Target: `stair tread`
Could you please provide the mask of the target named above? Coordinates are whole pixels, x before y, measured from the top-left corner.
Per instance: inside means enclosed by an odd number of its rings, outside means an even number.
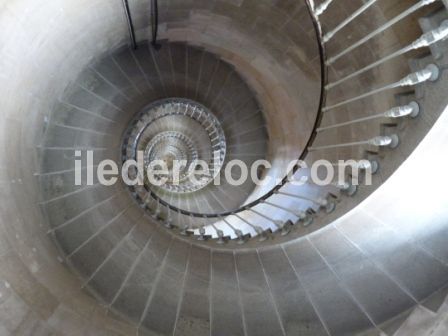
[[[422,303],[423,306],[428,309],[438,314],[440,313],[439,310],[444,308],[443,306],[448,304],[448,286],[444,288],[443,288],[432,295],[426,300]]]
[[[395,336],[423,335],[437,319],[437,314],[422,306],[417,306],[404,323],[398,330],[394,335]]]

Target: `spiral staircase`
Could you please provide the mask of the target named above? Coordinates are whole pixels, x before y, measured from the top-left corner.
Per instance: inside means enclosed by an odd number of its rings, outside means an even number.
[[[0,163],[0,335],[138,335],[159,336],[398,335],[439,336],[448,334],[448,207],[446,165],[448,114],[447,79],[448,21],[447,2],[434,0],[302,1],[217,0],[123,1],[99,0],[0,1],[1,158]],[[173,160],[206,161],[210,172],[193,185],[187,179],[196,167],[181,169],[180,184],[174,184],[172,174],[162,187],[147,181],[142,185],[102,185],[96,176],[75,186],[75,161],[81,159],[83,176],[106,160],[122,163],[136,159],[141,150],[146,164],[163,159],[171,170]],[[258,179],[272,181],[259,186],[250,179],[234,187],[222,167],[235,158],[250,166],[261,159],[271,161],[271,168],[257,170]],[[298,158],[309,166],[325,158],[344,180],[320,186],[310,181],[298,187],[289,178],[306,179],[313,172],[303,164],[288,165]],[[373,173],[372,185],[352,184],[353,171],[340,169],[339,160],[356,160],[362,183]],[[237,180],[243,175],[235,168],[230,177]],[[86,151],[93,152],[92,162],[86,161]],[[137,178],[139,173],[131,168],[129,178]]]

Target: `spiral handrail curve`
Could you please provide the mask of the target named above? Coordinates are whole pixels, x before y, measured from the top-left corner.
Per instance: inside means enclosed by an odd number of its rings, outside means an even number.
[[[313,128],[305,147],[301,154],[297,160],[303,162],[309,153],[309,149],[315,141],[324,113],[324,109],[326,101],[326,86],[328,83],[328,73],[326,51],[323,32],[310,0],[305,0],[306,6],[312,21],[319,50],[320,68],[321,72],[320,95],[318,109]],[[147,195],[153,198],[156,202],[169,210],[179,214],[192,217],[209,219],[216,218],[221,218],[240,213],[256,206],[266,201],[286,185],[290,180],[290,176],[293,176],[301,167],[296,164],[275,187],[265,194],[257,199],[247,204],[236,209],[218,213],[209,214],[203,213],[199,213],[178,208],[162,199],[153,190],[147,189]]]

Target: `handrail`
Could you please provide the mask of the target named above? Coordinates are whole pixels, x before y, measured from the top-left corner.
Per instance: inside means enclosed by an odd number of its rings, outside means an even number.
[[[318,133],[318,128],[320,127],[324,113],[323,112],[326,101],[326,86],[328,83],[328,69],[326,63],[326,48],[323,39],[323,33],[317,17],[314,12],[310,0],[305,0],[306,5],[312,21],[318,45],[320,58],[321,76],[321,84],[319,104],[317,115],[312,131],[304,150],[298,159],[298,161],[303,161],[309,153],[309,149],[314,142]],[[270,191],[257,199],[237,209],[220,213],[208,214],[192,212],[184,209],[180,209],[170,204],[162,199],[153,191],[145,185],[144,187],[147,193],[161,205],[168,209],[180,214],[192,217],[209,219],[212,218],[221,218],[240,213],[256,206],[262,203],[274,195],[289,182],[289,177],[294,175],[300,168],[300,165],[295,165],[289,173],[283,178],[281,182]]]

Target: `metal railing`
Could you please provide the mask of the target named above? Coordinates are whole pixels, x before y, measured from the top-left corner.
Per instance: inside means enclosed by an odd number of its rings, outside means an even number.
[[[324,126],[321,126],[323,118],[329,113],[341,107],[349,107],[352,103],[402,87],[412,87],[437,80],[439,76],[439,68],[432,64],[418,71],[409,74],[396,82],[380,85],[361,94],[338,102],[331,105],[327,105],[327,93],[346,82],[371,70],[387,62],[414,50],[432,46],[448,37],[448,21],[443,22],[440,26],[424,34],[410,44],[376,61],[332,82],[328,83],[328,67],[386,31],[418,10],[438,0],[423,0],[418,2],[332,57],[327,57],[326,44],[332,40],[348,25],[376,4],[378,0],[369,0],[330,31],[324,33],[319,19],[332,6],[334,0],[326,0],[316,6],[313,0],[305,0],[312,19],[319,48],[321,71],[321,87],[319,107],[313,130],[305,148],[299,159],[303,161],[312,153],[338,148],[364,146],[396,148],[400,144],[399,134],[381,135],[368,139],[354,139],[350,142],[315,145],[318,136],[329,130],[380,119],[416,118],[421,110],[417,101],[412,101],[404,105],[392,107],[387,111]],[[335,199],[339,197],[331,194],[315,198],[286,191],[290,177],[301,168],[297,164],[284,179],[270,191],[263,196],[239,208],[219,213],[198,213],[185,209],[180,209],[162,199],[152,190],[133,190],[142,207],[147,209],[151,217],[161,222],[169,229],[176,230],[182,235],[193,235],[199,240],[207,240],[213,238],[219,244],[224,244],[233,239],[239,244],[243,244],[253,237],[265,242],[272,234],[288,235],[297,225],[306,227],[312,224],[315,217],[319,211],[325,214],[332,212],[336,206]],[[298,207],[279,204],[273,199],[280,196],[291,200],[307,202],[309,208],[298,211]],[[353,197],[357,187],[347,183],[333,185],[342,194]],[[261,205],[288,214],[288,219],[279,221],[271,215],[259,209]],[[378,169],[378,164],[374,159],[369,162],[360,164],[360,168],[371,170],[374,174]],[[260,226],[258,219],[270,223],[270,226]],[[224,229],[232,234],[225,234]],[[252,218],[257,218],[256,223]]]

